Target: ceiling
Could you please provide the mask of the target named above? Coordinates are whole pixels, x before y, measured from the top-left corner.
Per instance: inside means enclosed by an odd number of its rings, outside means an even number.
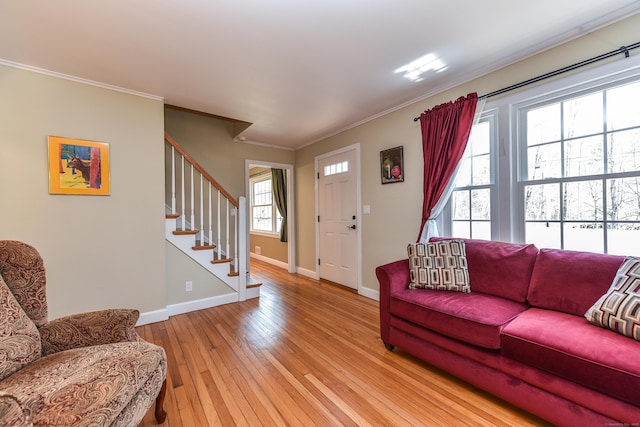
[[[162,97],[167,104],[251,123],[240,136],[248,141],[294,149],[319,140],[406,104],[412,103],[640,11],[640,0],[463,0],[453,1],[431,0],[125,0],[96,1],[74,0],[1,0],[0,5],[0,64],[20,64]],[[443,71],[426,71],[421,82],[413,82],[393,71],[428,53],[437,57],[447,66]]]

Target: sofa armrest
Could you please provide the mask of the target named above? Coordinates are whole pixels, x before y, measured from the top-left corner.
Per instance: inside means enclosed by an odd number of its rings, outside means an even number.
[[[75,348],[120,342],[133,342],[142,340],[134,328],[139,316],[139,311],[135,309],[107,309],[70,315],[56,319],[42,326],[39,330],[42,340],[43,355],[46,355]]]
[[[380,316],[380,328],[381,338],[387,348],[392,348],[389,338],[390,324],[390,296],[397,291],[408,288],[410,280],[409,275],[409,266],[408,259],[404,259],[376,267],[376,276],[379,282],[379,292],[380,300],[379,304]]]

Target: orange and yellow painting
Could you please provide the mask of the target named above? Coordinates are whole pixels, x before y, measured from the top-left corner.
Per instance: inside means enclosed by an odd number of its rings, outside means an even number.
[[[101,195],[110,195],[109,172],[109,147],[106,143],[52,136],[48,136],[49,162],[49,194]]]

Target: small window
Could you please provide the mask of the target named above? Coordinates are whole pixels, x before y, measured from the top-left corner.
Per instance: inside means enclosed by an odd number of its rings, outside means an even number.
[[[348,167],[348,161],[344,161],[342,162],[324,166],[324,176],[328,176],[336,174],[348,172],[349,168]]]
[[[250,179],[251,195],[251,231],[278,234],[282,223],[282,218],[275,204],[272,191],[272,181],[269,175],[263,175]]]

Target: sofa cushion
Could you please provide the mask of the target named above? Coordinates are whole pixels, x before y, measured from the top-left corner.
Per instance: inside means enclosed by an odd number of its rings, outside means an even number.
[[[409,289],[423,289],[444,290],[464,292],[470,292],[469,281],[465,251],[465,242],[458,240],[448,240],[438,242],[409,244],[407,248],[409,261],[410,282]]]
[[[597,326],[607,328],[640,341],[640,258],[628,257],[620,267],[608,292],[599,299],[585,314],[585,318]]]
[[[28,364],[40,357],[41,349],[41,341],[39,333],[35,325],[23,310],[0,275],[0,380],[4,379]]]
[[[493,296],[479,293],[465,293],[449,291],[421,290],[414,290],[406,289],[393,294],[390,299],[390,311],[392,315],[399,317],[434,331],[471,344],[490,349],[498,349],[500,345],[500,333],[503,327],[527,308],[524,304]]]
[[[469,274],[471,292],[480,292],[505,298],[518,302],[525,302],[530,280],[538,249],[533,244],[518,244],[472,239],[462,239],[465,243],[465,248]],[[432,238],[431,241],[449,240],[446,238]]]
[[[28,365],[2,382],[2,390],[15,396],[24,410],[32,415],[34,425],[60,426],[85,425],[111,425],[114,420],[153,376],[166,357],[163,348],[146,342],[125,342],[68,350],[43,357]]]
[[[582,316],[601,296],[607,292],[618,269],[626,257],[585,252],[554,249],[541,249],[534,267],[527,299],[531,306]]]
[[[640,353],[640,343],[614,332],[592,325],[583,317],[550,310],[531,308],[506,325],[502,332],[502,352],[505,356],[529,365],[640,407],[640,365],[637,358]]]

